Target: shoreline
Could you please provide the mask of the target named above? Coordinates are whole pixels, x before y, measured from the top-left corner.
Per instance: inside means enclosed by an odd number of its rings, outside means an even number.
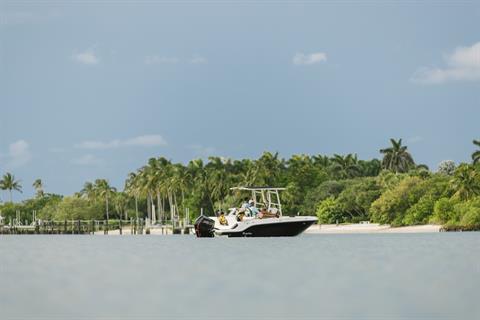
[[[366,234],[379,233],[435,233],[440,232],[442,225],[431,225],[433,224],[411,226],[397,227],[392,227],[389,225],[382,225],[375,223],[369,223],[367,224],[352,224],[338,225],[332,224],[314,225],[308,228],[305,232],[307,234],[357,234],[362,233]]]
[[[400,227],[392,227],[389,225],[382,225],[374,223],[368,224],[344,224],[340,225],[330,224],[314,225],[308,228],[304,233],[307,234],[364,234],[387,233],[407,234],[410,233],[437,233],[441,231],[442,226],[429,224],[425,225],[408,226]],[[171,230],[153,227],[154,228],[150,228],[150,235],[163,236],[172,235]],[[108,235],[120,235],[118,230],[110,230]],[[130,229],[127,228],[122,231],[123,235],[130,235]],[[94,235],[104,235],[103,231],[97,231]],[[188,235],[187,233],[182,235]]]
[[[408,233],[437,233],[443,231],[449,231],[444,229],[442,225],[436,225],[432,224],[396,227],[387,224],[383,225],[376,223],[360,223],[356,224],[320,224],[322,225],[316,224],[311,226],[303,232],[306,234],[364,234],[387,233],[407,234]],[[150,235],[162,236],[163,235],[174,235],[173,230],[169,227],[152,226],[150,227],[144,227],[141,235],[147,235],[146,231],[148,230]],[[108,231],[108,235],[131,235],[133,230],[130,225],[124,225],[121,234],[119,229],[113,229]],[[176,229],[176,235],[194,235],[192,228],[184,229]],[[31,226],[25,227],[18,227],[24,229],[29,229],[29,232],[23,231],[17,234],[35,234]],[[87,232],[83,234],[105,235],[103,230],[97,230],[93,233]],[[51,234],[64,233],[66,232],[51,232]],[[7,234],[0,229],[0,234]]]

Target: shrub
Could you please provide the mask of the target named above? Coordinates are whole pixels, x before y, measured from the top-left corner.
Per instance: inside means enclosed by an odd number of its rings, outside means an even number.
[[[95,203],[82,198],[74,197],[66,197],[61,201],[56,203],[52,203],[46,206],[40,211],[39,216],[44,219],[61,220],[77,220],[104,219],[104,212],[103,205],[99,202]]]
[[[449,198],[443,198],[439,199],[434,205],[434,214],[432,217],[431,222],[437,223],[444,224],[451,220],[453,220],[455,216],[455,212],[454,208],[456,201]]]
[[[372,178],[357,178],[359,179],[349,180],[345,188],[338,197],[337,200],[338,205],[342,212],[344,221],[356,222],[368,219],[369,209],[371,205],[381,194],[380,187],[377,183],[376,179]]]
[[[319,223],[325,223],[329,224],[338,222],[342,222],[342,216],[341,211],[338,206],[337,202],[333,197],[329,197],[320,203],[317,209],[317,215],[319,219]]]
[[[403,219],[407,210],[421,198],[426,192],[424,180],[423,180],[418,177],[407,177],[400,181],[393,189],[389,189],[382,194],[377,200],[372,203],[370,210],[371,221],[383,224],[391,223],[393,226],[403,225]]]
[[[416,225],[423,224],[427,223],[434,210],[434,206],[437,199],[431,195],[427,195],[422,197],[418,202],[408,209],[403,220],[403,224],[408,225]]]
[[[345,187],[345,183],[343,181],[341,182],[329,180],[322,183],[316,188],[311,190],[306,194],[305,199],[303,203],[300,208],[300,212],[303,214],[311,214],[311,211],[318,207],[318,204],[324,200],[330,197],[334,197],[335,198],[342,192]]]
[[[458,220],[458,225],[462,227],[465,230],[475,230],[480,228],[480,197],[477,197],[465,202],[458,203],[454,208],[457,215],[456,220],[451,222],[457,222]]]

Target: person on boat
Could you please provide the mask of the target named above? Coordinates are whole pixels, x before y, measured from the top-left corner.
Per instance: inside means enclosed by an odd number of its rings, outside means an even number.
[[[239,221],[239,222],[243,220],[243,218],[245,215],[248,208],[248,198],[245,198],[243,203],[242,204],[240,208],[238,208],[236,213],[237,217],[237,221]]]
[[[225,214],[222,210],[219,214],[219,222],[221,225],[228,226],[228,222],[225,216]]]
[[[243,203],[242,204],[240,209],[245,209],[242,211],[245,211],[249,206],[249,198],[245,198]]]
[[[250,214],[250,216],[255,217],[256,217],[259,212],[258,208],[255,207],[255,203],[253,199],[252,199],[248,202],[248,206],[247,210]]]
[[[242,221],[245,215],[245,210],[244,208],[240,208],[240,209],[237,215],[237,221],[240,221],[238,222]]]
[[[268,208],[263,207],[262,208],[257,216],[259,219],[266,218],[270,218],[279,217],[278,211],[277,213],[275,213],[271,212],[266,209]]]

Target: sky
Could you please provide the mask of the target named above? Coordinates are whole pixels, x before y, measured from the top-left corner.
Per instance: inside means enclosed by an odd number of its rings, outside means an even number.
[[[474,1],[212,1],[156,1],[0,0],[0,174],[11,172],[23,183],[23,193],[14,196],[18,200],[33,196],[33,179],[42,178],[47,192],[70,194],[80,190],[86,181],[104,177],[120,190],[128,173],[144,165],[148,158],[161,156],[182,163],[212,155],[233,158],[257,158],[264,151],[279,152],[282,157],[298,154],[337,154],[356,153],[363,159],[380,158],[379,149],[389,146],[389,138],[403,138],[417,163],[425,163],[434,171],[441,160],[468,161],[475,148],[471,141],[480,137],[480,1]]]

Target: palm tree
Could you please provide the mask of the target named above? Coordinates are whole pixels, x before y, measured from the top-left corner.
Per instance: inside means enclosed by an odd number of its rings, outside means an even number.
[[[36,197],[38,198],[43,197],[44,193],[43,187],[43,183],[41,179],[36,179],[33,183],[32,185],[34,188],[36,192]]]
[[[359,176],[361,172],[361,168],[358,162],[358,159],[356,153],[355,155],[349,154],[345,156],[337,155],[339,154],[335,154],[330,160],[331,164],[331,168],[338,178],[342,179],[351,178]]]
[[[240,176],[240,183],[243,185],[248,186],[252,186],[257,185],[257,181],[259,180],[259,172],[260,168],[256,165],[250,164],[246,169]]]
[[[179,164],[175,164],[173,168],[174,170],[173,172],[172,183],[180,193],[181,195],[181,201],[183,211],[185,212],[185,192],[186,192],[191,188],[192,182],[192,176],[191,176],[189,171],[183,165]]]
[[[223,201],[228,194],[230,188],[232,184],[232,160],[219,157],[209,157],[209,163],[205,166],[206,178],[206,187],[210,202],[212,210],[215,210],[215,203],[220,202],[219,205],[220,209],[223,208]]]
[[[376,159],[371,159],[373,160],[359,160],[358,163],[360,167],[361,175],[367,177],[369,177],[378,176],[381,170],[382,166],[382,164],[380,160]]]
[[[451,181],[451,185],[455,193],[454,196],[463,200],[467,200],[475,196],[480,195],[480,175],[474,167],[470,165],[466,164],[461,164],[457,169]]]
[[[139,218],[138,213],[138,199],[141,193],[141,188],[139,184],[139,174],[135,173],[130,173],[125,183],[125,192],[129,195],[134,197],[136,218],[137,219]]]
[[[128,220],[127,210],[128,202],[128,197],[127,193],[123,192],[116,192],[114,193],[113,194],[113,203],[119,219],[125,218],[123,219]]]
[[[393,139],[390,139],[392,146],[388,148],[379,150],[384,155],[382,163],[382,168],[393,171],[396,173],[403,173],[408,171],[415,163],[411,155],[407,150],[407,146],[402,146],[402,138],[397,141]]]
[[[320,168],[326,168],[330,166],[331,162],[330,160],[331,160],[328,156],[320,155],[314,155],[312,157],[314,164]]]
[[[116,191],[116,189],[110,186],[107,180],[103,179],[96,179],[95,182],[95,189],[97,190],[97,194],[101,197],[105,199],[106,207],[106,219],[108,222],[109,218],[109,200],[111,193]]]
[[[302,192],[308,188],[312,187],[317,184],[316,177],[319,171],[318,167],[315,166],[311,157],[302,153],[301,155],[292,155],[290,159],[286,162],[287,166],[287,181],[299,187]],[[289,189],[293,190],[296,188],[291,188]]]
[[[94,184],[91,182],[86,182],[84,185],[83,189],[80,192],[81,195],[87,199],[87,200],[96,202],[97,196],[97,191]]]
[[[259,159],[254,162],[255,165],[258,169],[257,176],[261,185],[273,186],[277,184],[280,175],[284,168],[284,164],[282,159],[279,159],[279,155],[277,151],[275,154],[268,152],[264,152]]]
[[[472,155],[473,164],[475,164],[480,163],[480,150],[476,150]],[[473,140],[473,144],[479,147],[480,147],[480,140]]]
[[[6,173],[0,181],[0,189],[3,190],[8,190],[9,192],[10,198],[10,202],[14,202],[12,200],[12,192],[13,190],[18,191],[22,194],[22,187],[19,180],[15,180],[15,176],[10,173]]]
[[[194,159],[189,162],[187,166],[187,170],[188,170],[193,182],[192,193],[199,197],[201,199],[199,203],[204,204],[208,201],[207,198],[209,197],[207,193],[207,174],[205,168],[204,163],[202,159]]]
[[[165,193],[167,194],[170,206],[170,208],[172,199],[169,195],[169,185],[167,182],[169,176],[170,162],[161,156],[160,158],[149,158],[147,166],[144,167],[143,174],[143,183],[144,191],[147,196],[147,214],[150,219],[154,220],[152,206],[154,203],[154,197],[156,194],[157,202],[157,207],[158,217],[163,216],[164,202]]]

